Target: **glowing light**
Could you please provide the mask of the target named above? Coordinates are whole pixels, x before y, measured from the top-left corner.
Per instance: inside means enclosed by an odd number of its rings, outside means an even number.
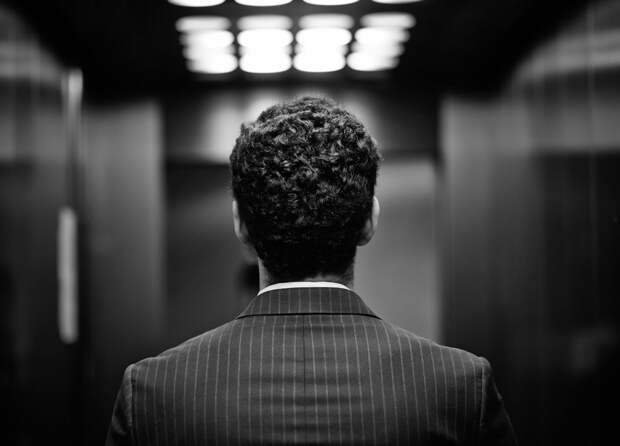
[[[354,24],[354,20],[351,16],[344,14],[312,14],[310,15],[302,16],[299,21],[299,26],[302,28],[351,28]]]
[[[172,4],[180,6],[191,7],[205,7],[218,5],[224,3],[225,0],[167,0]]]
[[[294,25],[290,17],[283,15],[266,15],[248,15],[237,20],[237,27],[242,30],[251,29],[265,29],[274,28],[287,29]]]
[[[299,71],[319,73],[339,71],[345,67],[345,59],[343,55],[337,52],[319,52],[311,51],[297,54],[294,59],[294,67]]]
[[[180,32],[193,32],[207,30],[224,30],[229,28],[231,24],[229,18],[218,16],[190,16],[181,18],[176,23],[176,29]]]
[[[374,2],[384,4],[401,4],[412,3],[422,1],[420,0],[373,0]]]
[[[295,52],[298,53],[316,52],[323,53],[335,53],[345,55],[348,51],[348,45],[336,46],[324,46],[326,47],[318,46],[308,46],[297,44],[295,47]]]
[[[375,46],[384,44],[399,43],[407,41],[409,37],[408,31],[398,28],[365,27],[367,28],[361,28],[355,32],[355,39],[361,44],[373,45]]]
[[[293,0],[235,0],[236,3],[247,6],[252,6],[263,7],[283,5],[291,2]]]
[[[381,71],[395,68],[398,64],[398,58],[383,57],[376,55],[378,54],[363,52],[352,52],[347,58],[347,65],[352,69],[358,71]]]
[[[365,27],[385,27],[410,28],[415,25],[415,19],[413,15],[405,13],[391,12],[384,12],[382,13],[374,13],[366,15],[361,18],[361,24]]]
[[[356,52],[371,53],[379,56],[386,57],[396,57],[401,55],[404,51],[404,47],[401,43],[396,43],[377,45],[360,44],[359,42],[354,42],[351,48],[352,52]]]
[[[292,51],[292,47],[289,45],[285,46],[279,47],[250,48],[241,46],[239,48],[239,54],[242,56],[248,54],[256,55],[259,54],[263,54],[269,57],[273,54],[281,54],[290,55]]]
[[[181,39],[184,44],[191,46],[199,46],[205,48],[217,48],[226,47],[234,43],[234,36],[231,32],[223,30],[206,30],[188,34],[181,35]]]
[[[290,69],[291,65],[291,59],[289,55],[279,52],[267,53],[269,52],[249,52],[241,57],[239,61],[239,65],[242,70],[249,73],[263,74],[272,73],[278,73]]]
[[[340,46],[348,44],[351,40],[351,34],[348,30],[341,28],[311,28],[307,29],[303,29],[296,34],[296,39],[299,44],[308,47]]]
[[[279,29],[252,29],[250,30],[245,30],[239,33],[237,40],[240,45],[250,48],[255,48],[259,49],[267,47],[282,47],[290,44],[293,40],[293,36],[290,31]]]
[[[304,0],[304,2],[315,5],[328,6],[344,5],[349,4],[355,3],[359,0]]]
[[[193,60],[198,60],[210,57],[211,55],[218,54],[229,54],[234,55],[235,51],[235,47],[231,45],[231,46],[215,48],[206,48],[198,46],[191,46],[184,48],[183,53],[186,59]]]
[[[188,67],[189,71],[213,74],[222,74],[234,71],[237,67],[237,60],[234,55],[222,53],[215,53],[198,60],[188,60]]]

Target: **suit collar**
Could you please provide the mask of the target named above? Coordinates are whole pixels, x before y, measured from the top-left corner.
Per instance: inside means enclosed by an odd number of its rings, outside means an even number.
[[[267,286],[258,292],[258,296],[268,291],[291,288],[339,288],[349,290],[349,288],[342,284],[334,282],[320,281],[299,281],[295,282],[287,282],[277,283]]]
[[[379,318],[362,300],[356,293],[348,289],[328,287],[300,287],[296,288],[277,289],[264,292],[254,298],[238,318],[261,315],[296,314],[359,314]]]

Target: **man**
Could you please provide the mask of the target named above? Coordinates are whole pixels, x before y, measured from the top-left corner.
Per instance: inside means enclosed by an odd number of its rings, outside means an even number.
[[[242,127],[231,156],[234,230],[240,240],[257,254],[261,291],[235,320],[198,336],[154,358],[148,358],[128,367],[117,399],[107,441],[109,445],[132,444],[180,445],[231,444],[514,445],[514,434],[486,360],[463,351],[441,346],[381,320],[352,289],[355,248],[368,242],[374,234],[379,216],[379,204],[374,194],[379,158],[375,142],[356,118],[327,99],[305,98],[266,109],[256,121]]]

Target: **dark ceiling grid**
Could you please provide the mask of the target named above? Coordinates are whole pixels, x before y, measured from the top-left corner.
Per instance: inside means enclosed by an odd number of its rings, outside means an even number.
[[[179,17],[198,14],[237,16],[262,13],[280,13],[300,15],[321,11],[352,12],[358,18],[365,13],[373,11],[401,11],[413,13],[417,21],[399,65],[388,78],[387,82],[409,88],[457,89],[470,92],[491,90],[498,87],[516,63],[542,39],[551,34],[568,18],[593,0],[428,0],[402,5],[385,5],[363,0],[351,5],[335,6],[315,6],[296,0],[287,5],[263,8],[238,5],[231,0],[221,5],[204,8],[186,8],[173,5],[164,0],[0,0],[22,14],[40,34],[44,42],[69,64],[79,66],[84,70],[87,90],[103,98],[208,86],[200,82],[187,70],[174,24]],[[330,79],[334,82],[348,82],[358,79],[345,75]],[[226,81],[232,84],[249,82],[244,77],[236,76]],[[298,82],[300,78],[290,76],[277,82]]]

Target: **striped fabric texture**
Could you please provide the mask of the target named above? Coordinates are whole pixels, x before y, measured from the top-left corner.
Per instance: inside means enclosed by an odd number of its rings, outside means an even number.
[[[116,402],[106,445],[237,445],[241,444],[452,445],[515,445],[516,441],[488,362],[468,352],[439,345],[386,322],[373,313],[353,291],[335,288],[293,288],[266,292],[256,297],[235,320],[198,336],[155,357],[142,360],[126,369]]]

